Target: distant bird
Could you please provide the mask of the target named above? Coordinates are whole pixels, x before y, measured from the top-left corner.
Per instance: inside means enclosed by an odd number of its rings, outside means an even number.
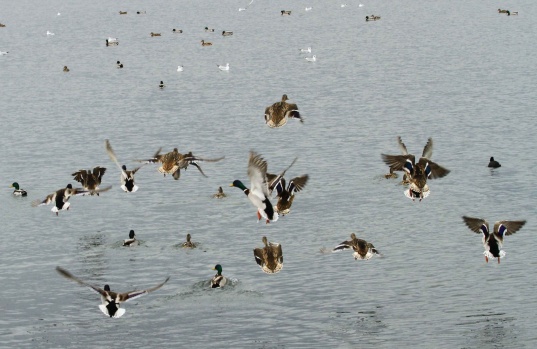
[[[337,245],[333,250],[333,252],[336,252],[352,248],[354,252],[353,255],[356,260],[360,259],[361,260],[367,260],[374,256],[375,254],[379,255],[379,253],[372,243],[370,243],[362,239],[356,238],[356,235],[353,233],[351,233],[351,240],[344,241]]]
[[[139,241],[136,239],[134,230],[130,230],[129,235],[129,239],[125,239],[123,243],[123,246],[131,247],[140,245],[139,244]]]
[[[222,188],[223,187],[219,187],[217,193],[214,194],[213,197],[214,198],[220,199],[221,198],[227,197],[227,194],[225,194]]]
[[[497,258],[500,264],[500,258],[505,257],[505,252],[501,248],[503,244],[504,235],[508,236],[514,234],[524,226],[526,222],[525,220],[519,221],[499,221],[495,222],[492,234],[489,230],[489,223],[484,219],[462,216],[463,220],[468,227],[474,232],[483,234],[482,241],[485,249],[484,254],[487,263],[489,258]]]
[[[187,234],[186,238],[186,242],[184,242],[181,246],[181,247],[186,248],[195,248],[197,247],[197,243],[191,241],[191,235],[189,234]]]
[[[63,69],[64,72],[68,72],[71,70],[66,66],[64,66]]]
[[[441,178],[449,174],[450,170],[447,169],[430,160],[433,149],[433,141],[430,137],[423,150],[422,156],[416,164],[414,154],[392,155],[381,154],[383,161],[394,171],[405,171],[409,182],[409,189],[405,191],[405,195],[413,200],[417,198],[421,201],[422,199],[427,197],[430,193],[427,183],[427,179],[434,179]],[[402,147],[404,154],[406,151],[406,147]],[[399,139],[400,147],[402,142]]]
[[[180,30],[176,30],[175,28],[171,31],[174,33],[183,33],[183,30],[178,29]]]
[[[123,64],[119,61],[117,61],[117,68],[119,69],[123,68]]]
[[[137,11],[137,14],[146,14],[146,11]]]
[[[48,195],[43,201],[37,200],[33,201],[31,206],[35,207],[43,205],[47,205],[52,202],[56,204],[52,207],[51,211],[57,215],[60,210],[68,210],[70,206],[69,200],[71,196],[85,195],[89,195],[91,193],[87,190],[82,188],[73,188],[71,184],[67,184],[66,188],[60,189],[53,193]],[[97,190],[101,192],[107,191],[112,187],[110,186],[105,188]]]
[[[357,5],[360,7],[361,7],[365,6],[362,4]]]
[[[300,52],[305,53],[311,53],[311,47],[309,47],[305,49],[300,49]]]
[[[165,86],[163,82],[164,81],[160,81],[159,86],[159,88],[163,89]]]
[[[380,16],[372,15],[371,16],[367,16],[365,17],[366,21],[373,21],[380,20],[381,18]]]
[[[274,209],[269,198],[269,191],[267,175],[267,162],[262,157],[262,156],[252,151],[250,151],[247,174],[250,180],[250,188],[246,188],[244,184],[239,180],[235,180],[230,186],[240,188],[257,209],[258,222],[263,217],[266,221],[267,224],[278,220],[278,214]]]
[[[285,101],[289,100],[286,94],[284,94],[280,102],[277,102],[268,107],[266,107],[264,116],[267,126],[274,128],[281,127],[287,123],[288,118],[294,118],[299,119],[302,124],[304,122],[298,110],[297,104],[289,103]]]
[[[120,16],[121,15],[123,15],[127,14],[127,11],[119,11]]]
[[[211,280],[211,288],[220,288],[225,286],[227,282],[227,278],[222,275],[222,268],[220,264],[218,264],[212,269],[218,271],[215,275]]]
[[[121,303],[130,301],[137,298],[159,289],[171,278],[167,277],[164,282],[154,287],[144,290],[133,291],[121,293],[112,292],[108,284],[104,286],[104,289],[89,284],[76,277],[66,270],[58,266],[56,269],[60,274],[66,278],[74,281],[81,285],[88,287],[101,295],[102,304],[98,308],[107,316],[115,318],[119,318],[125,313],[125,309],[121,308],[120,309]]]
[[[0,51],[0,56],[5,55],[7,55],[9,52]]]
[[[184,71],[184,67],[181,65],[180,64],[177,68],[177,72],[183,72]]]
[[[151,32],[150,35],[151,37],[160,36],[161,36],[161,33],[159,33]]]
[[[310,58],[311,57],[306,57],[305,59],[310,62],[314,62],[318,59],[316,59],[316,55],[314,55]]]
[[[239,12],[248,10],[245,8],[239,8],[239,10],[238,8]]]
[[[23,196],[23,197],[27,196],[27,192],[23,189],[20,188],[18,183],[14,181],[10,187],[14,188],[13,195],[16,196]]]
[[[287,15],[291,15],[291,11],[287,10],[282,10],[281,13],[282,16]]]
[[[126,192],[136,192],[139,188],[135,183],[134,175],[140,168],[144,166],[144,165],[138,167],[132,170],[127,170],[126,165],[120,165],[114,152],[110,144],[109,140],[105,140],[105,148],[111,160],[117,165],[121,172],[120,181],[122,190]]]
[[[233,34],[233,32],[231,31],[223,31],[222,34],[222,36],[232,36]]]
[[[490,168],[497,168],[501,167],[501,164],[497,161],[493,158],[495,157],[490,157],[490,160],[488,166]]]
[[[139,162],[148,163],[161,163],[161,166],[157,170],[165,176],[170,173],[176,181],[180,178],[180,170],[182,169],[186,170],[189,165],[195,166],[204,177],[207,177],[197,162],[217,162],[225,158],[224,157],[209,159],[202,158],[195,156],[191,152],[184,154],[179,153],[177,148],[174,148],[174,150],[165,154],[160,154],[161,148],[154,154],[152,158],[143,160],[138,160]]]
[[[215,30],[216,29],[212,28],[205,27],[205,32],[214,32]]]
[[[508,10],[507,11],[507,15],[509,16],[514,15],[518,15],[518,11],[514,11],[512,12]]]
[[[341,4],[341,8],[347,7],[349,5],[345,4]]]
[[[0,22],[0,27],[6,27],[6,25],[5,25],[1,23]]]
[[[53,32],[47,31],[46,34],[48,36],[54,36],[55,34]]]
[[[204,46],[212,46],[212,43],[210,42],[206,42],[203,40],[201,40],[201,45]]]
[[[229,63],[226,63],[226,65],[218,65],[217,63],[218,68],[222,71],[229,71],[230,69]]]
[[[106,39],[106,46],[117,46],[119,43],[117,38],[108,37],[110,38]]]
[[[312,7],[307,7],[306,6],[305,11],[311,11],[312,9]]]
[[[77,182],[81,183],[82,187],[88,191],[90,195],[95,195],[99,196],[99,190],[98,190],[102,180],[102,177],[106,171],[106,168],[98,166],[92,169],[91,171],[82,169],[78,171],[71,174]]]
[[[277,243],[268,242],[266,236],[263,236],[262,240],[265,246],[261,248],[256,248],[253,250],[254,256],[256,262],[266,274],[273,274],[277,273],[282,270],[283,266],[283,254],[281,245]]]

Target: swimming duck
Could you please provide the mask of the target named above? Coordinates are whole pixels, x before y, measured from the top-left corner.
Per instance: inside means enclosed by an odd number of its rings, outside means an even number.
[[[285,10],[281,10],[281,14],[282,16],[287,15],[291,15],[291,11]]]
[[[125,313],[125,309],[120,308],[122,302],[127,302],[157,290],[163,286],[171,277],[167,277],[164,282],[154,287],[144,290],[133,291],[122,293],[111,292],[109,285],[105,285],[103,289],[89,284],[76,277],[66,270],[58,266],[56,269],[60,274],[66,278],[74,281],[81,285],[88,287],[101,295],[102,304],[98,308],[107,316],[114,318],[119,318]]]
[[[145,165],[140,166],[132,170],[127,170],[125,165],[120,166],[115,154],[110,144],[109,140],[105,140],[105,146],[107,153],[112,161],[116,164],[121,171],[121,175],[120,179],[121,187],[125,192],[135,192],[140,188],[134,184],[134,175],[139,169]]]
[[[146,13],[145,9],[144,11],[137,11],[137,14],[146,14]]]
[[[119,61],[117,61],[116,65],[117,63],[117,68],[119,69],[123,68],[123,64]]]
[[[230,69],[229,63],[226,63],[226,65],[218,65],[217,63],[218,68],[222,71],[229,71]]]
[[[53,32],[47,31],[46,35],[49,36],[54,36],[55,34]]]
[[[501,164],[497,161],[493,158],[495,157],[490,157],[489,163],[488,166],[490,168],[497,168],[501,167]]]
[[[275,103],[265,109],[265,121],[268,126],[272,128],[281,127],[287,123],[288,118],[295,118],[299,119],[302,124],[304,122],[299,112],[296,104],[287,103],[288,98],[286,94],[284,94],[280,102]]]
[[[9,187],[11,187],[15,188],[13,192],[13,195],[16,196],[27,196],[27,192],[25,190],[21,189],[20,188],[18,183],[16,182],[15,182]]]
[[[5,25],[1,23],[0,22],[0,27],[6,27],[6,25]]]
[[[186,243],[185,241],[182,245],[183,248],[195,248],[197,247],[197,243],[191,241],[191,235],[189,234],[187,234],[186,239]]]
[[[176,30],[175,28],[171,31],[174,33],[183,33],[183,30],[178,29],[180,30]]]
[[[371,16],[367,16],[365,17],[366,21],[373,21],[380,20],[381,18],[380,16],[372,15]]]
[[[310,62],[315,62],[316,60],[316,55],[311,56],[313,57],[306,57],[305,59]]]
[[[63,69],[64,72],[68,72],[71,70],[66,66],[64,66]]]
[[[300,52],[305,53],[311,53],[311,47],[307,47],[306,49],[300,49]]]
[[[222,188],[223,187],[219,187],[217,193],[213,195],[213,198],[219,198],[217,199],[223,198],[227,196],[224,192]]]
[[[370,243],[362,239],[356,238],[356,235],[353,233],[351,233],[351,240],[346,241],[342,242],[336,246],[333,250],[333,252],[336,252],[352,248],[354,251],[353,255],[356,260],[360,259],[361,260],[367,260],[371,258],[375,254],[379,255],[379,253],[372,243]]]
[[[212,46],[212,43],[210,42],[206,42],[203,40],[201,40],[201,45],[204,46]]]
[[[498,9],[498,13],[507,13],[508,11],[509,10]]]
[[[139,241],[136,239],[134,230],[130,230],[129,235],[129,239],[125,239],[123,243],[123,246],[131,247],[140,245],[139,244]]]
[[[98,190],[101,183],[102,177],[106,171],[106,168],[98,166],[92,169],[92,171],[88,170],[80,170],[76,172],[71,174],[77,182],[81,183],[84,189],[88,190],[90,195],[95,195],[99,196],[99,192]]]
[[[181,65],[180,64],[177,68],[178,73],[179,72],[183,72],[184,71],[184,67]]]
[[[205,27],[205,32],[214,32],[215,31],[214,28],[211,28],[211,29],[207,27]]]
[[[306,6],[305,11],[311,11],[312,9],[312,7],[307,7]]]
[[[160,36],[161,36],[161,33],[157,33],[151,32],[150,35],[151,37]]]
[[[382,158],[387,165],[395,171],[403,170],[408,174],[409,189],[405,191],[405,195],[414,201],[417,197],[421,201],[422,199],[427,197],[430,193],[427,183],[428,178],[434,179],[441,178],[449,174],[450,170],[446,169],[432,161],[430,159],[433,149],[433,141],[430,137],[423,150],[422,156],[416,164],[414,154],[392,155],[381,154]],[[405,146],[403,152],[405,152],[406,148]]]
[[[184,154],[179,153],[176,147],[173,151],[165,154],[160,154],[161,148],[156,152],[152,158],[144,160],[139,160],[137,161],[148,163],[159,163],[163,164],[157,170],[165,176],[170,173],[176,181],[180,178],[180,170],[182,169],[186,170],[189,165],[195,166],[204,177],[207,177],[197,162],[216,162],[226,158],[224,157],[209,159],[201,158],[193,155],[192,152]]]
[[[106,46],[111,46],[116,45],[120,44],[119,43],[117,38],[108,37],[110,38],[106,39]]]
[[[249,199],[254,206],[258,209],[257,212],[258,222],[263,217],[266,221],[267,225],[270,221],[274,222],[278,220],[278,214],[274,209],[269,199],[269,191],[267,175],[267,162],[258,154],[252,151],[250,151],[247,173],[251,183],[251,189],[246,188],[240,180],[236,180],[229,186],[240,188]]]
[[[483,234],[482,239],[483,245],[485,249],[484,253],[487,264],[489,258],[497,258],[500,264],[500,258],[505,257],[505,253],[502,249],[504,235],[508,236],[514,234],[524,226],[526,222],[525,220],[519,221],[499,221],[495,222],[492,235],[489,230],[489,223],[484,219],[462,216],[463,219],[468,228],[474,232]]]
[[[37,200],[33,201],[31,206],[35,207],[43,205],[47,205],[54,201],[55,204],[53,208],[50,210],[58,215],[60,210],[68,210],[70,206],[69,200],[71,196],[85,195],[89,195],[90,193],[87,189],[81,188],[73,188],[71,184],[69,184],[64,188],[60,189],[53,193],[48,195],[43,201]],[[101,189],[95,191],[99,192],[103,192],[108,190],[112,187],[111,186]]]
[[[5,55],[6,55],[10,52],[0,51],[0,52],[0,56]]]
[[[217,272],[213,278],[211,280],[211,288],[219,288],[224,287],[227,282],[227,278],[222,275],[222,268],[220,264],[216,264],[213,270],[217,270]]]
[[[254,256],[256,262],[266,274],[274,274],[279,272],[283,267],[283,254],[281,245],[277,243],[268,242],[266,236],[263,236],[262,240],[265,246],[262,248],[256,248],[253,250]]]
[[[222,33],[222,36],[232,36],[233,34],[233,32],[231,31],[225,31],[225,29]]]
[[[127,14],[127,11],[119,11],[120,16],[121,15],[123,15]]]
[[[165,86],[163,82],[164,81],[160,81],[159,86],[160,89],[163,89]]]

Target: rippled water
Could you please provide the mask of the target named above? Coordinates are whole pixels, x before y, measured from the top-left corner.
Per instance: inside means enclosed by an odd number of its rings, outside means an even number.
[[[497,14],[497,4],[478,1],[425,2],[397,1],[350,2],[342,9],[339,2],[318,0],[295,2],[255,0],[247,11],[237,11],[249,1],[131,1],[119,4],[104,2],[26,1],[0,3],[0,51],[10,51],[0,59],[2,121],[0,178],[5,189],[0,198],[3,225],[0,252],[0,348],[98,348],[118,342],[122,347],[361,348],[423,347],[428,348],[534,348],[537,344],[533,241],[535,237],[534,140],[536,100],[534,59],[535,3],[523,0],[508,5],[519,17]],[[240,191],[226,186],[235,179],[247,180],[246,167],[250,148],[264,154],[273,173],[300,157],[287,176],[309,173],[311,180],[293,203],[293,212],[272,225],[256,224],[255,210]],[[404,197],[402,186],[381,176],[388,170],[379,157],[381,153],[398,154],[397,135],[401,135],[410,152],[420,155],[429,136],[436,142],[432,159],[452,171],[447,177],[430,182],[431,195],[419,204]],[[162,177],[151,164],[137,173],[138,193],[126,194],[119,189],[119,172],[104,152],[104,139],[109,139],[120,161],[133,168],[135,159],[150,157],[159,147],[210,157],[226,156],[224,161],[202,165],[208,179],[191,167],[178,181]],[[31,208],[30,203],[72,182],[71,172],[99,165],[109,167],[102,182],[115,187],[98,197],[73,197],[71,210],[55,217],[48,207]],[[528,219],[527,225],[505,242],[506,257],[500,265],[483,261],[481,239],[462,224],[461,215],[480,216],[491,222],[502,219]],[[125,304],[127,313],[119,320],[105,318],[98,309],[98,295],[57,275],[57,264],[96,286],[108,283],[118,292],[151,287],[171,275],[171,280],[157,292]],[[285,93],[299,106],[306,123],[291,120],[281,129],[269,129],[263,122],[263,110]],[[280,274],[266,275],[255,263],[252,250],[262,245],[262,235],[283,245],[284,267]],[[354,262],[351,252],[324,253],[353,233],[374,243],[383,257]],[[222,290],[208,290],[214,264],[220,263],[232,283]],[[131,228],[144,243],[134,249],[120,246]],[[29,198],[12,198],[8,186],[16,180],[29,192]],[[177,248],[188,232],[201,246],[193,251]],[[319,60],[309,64],[298,49],[310,46]],[[503,164],[493,173],[486,166],[491,155]],[[229,196],[222,201],[210,198],[221,185]],[[108,36],[119,38],[118,47],[104,47]],[[215,65],[229,62],[232,70],[222,73]],[[381,21],[364,22],[367,14],[381,15]],[[200,47],[201,38],[213,42],[213,47]],[[235,31],[233,37],[221,37],[221,30]],[[292,10],[292,16],[279,16],[282,9]],[[216,28],[215,33],[204,33],[204,26]],[[184,34],[171,34],[172,28],[183,29]],[[149,32],[162,32],[162,37],[150,37]],[[119,59],[126,68],[115,69]],[[161,79],[167,88],[156,87]]]

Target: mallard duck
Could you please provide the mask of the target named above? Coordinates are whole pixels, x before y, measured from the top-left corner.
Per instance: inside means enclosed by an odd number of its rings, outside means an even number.
[[[151,32],[150,35],[151,37],[160,36],[161,36],[161,33],[157,33]]]
[[[192,165],[196,167],[204,177],[207,177],[197,162],[218,162],[226,157],[222,157],[213,159],[207,159],[194,156],[191,152],[184,154],[179,153],[176,147],[173,151],[165,154],[160,154],[161,148],[156,152],[152,158],[145,160],[139,160],[137,161],[148,163],[159,163],[163,164],[157,170],[165,176],[170,173],[176,181],[180,178],[180,170],[182,169],[186,170],[189,165]]]
[[[227,196],[224,192],[222,188],[223,187],[219,187],[217,193],[216,192],[213,196],[213,198],[217,198],[218,199],[223,198]]]
[[[214,32],[215,30],[216,29],[212,28],[205,27],[205,32]]]
[[[109,285],[105,285],[103,290],[100,288],[87,283],[76,277],[66,270],[58,266],[56,269],[60,274],[66,278],[74,281],[81,285],[88,287],[101,295],[102,304],[98,308],[107,316],[114,318],[119,318],[125,313],[125,309],[120,308],[122,302],[127,302],[157,290],[163,286],[171,277],[166,277],[165,281],[154,287],[148,289],[121,293],[111,292]]]
[[[423,150],[422,156],[416,164],[414,154],[392,155],[381,154],[382,158],[387,165],[395,171],[403,170],[408,174],[409,189],[405,191],[405,195],[413,200],[417,198],[421,201],[423,198],[427,197],[430,193],[427,183],[428,178],[434,179],[444,177],[451,171],[430,160],[433,149],[433,141],[430,137]],[[405,146],[403,152],[407,152]]]
[[[290,104],[285,101],[289,100],[286,94],[284,94],[280,102],[275,103],[265,109],[265,121],[268,126],[272,128],[281,127],[287,123],[288,118],[295,118],[299,119],[302,124],[304,122],[299,112],[296,104]]]
[[[106,46],[111,46],[118,45],[119,43],[117,38],[108,37],[110,38],[106,39]]]
[[[163,89],[165,86],[163,82],[164,81],[160,81],[159,86],[160,89]]]
[[[515,233],[524,226],[526,222],[525,220],[519,221],[499,221],[495,222],[492,235],[489,230],[489,223],[484,219],[462,216],[463,220],[468,227],[474,232],[483,234],[482,239],[483,245],[485,249],[484,253],[487,264],[489,258],[497,258],[500,264],[500,258],[505,257],[505,252],[501,248],[503,244],[504,235],[508,236]]]
[[[6,25],[5,25],[1,23],[0,22],[0,27],[6,27]]]
[[[186,248],[195,248],[197,247],[197,243],[191,241],[191,236],[192,235],[188,234],[186,236],[186,242],[183,243],[181,247]]]
[[[281,10],[281,14],[282,16],[287,15],[291,15],[291,11],[287,10]]]
[[[145,165],[140,166],[132,170],[127,170],[126,165],[120,165],[112,148],[110,144],[109,140],[105,140],[105,146],[107,153],[112,161],[117,165],[121,172],[120,182],[121,184],[121,188],[126,192],[135,192],[140,188],[134,184],[134,179],[135,181],[134,175],[139,169]]]
[[[66,66],[64,66],[63,69],[64,72],[68,72],[71,70]]]
[[[206,42],[203,40],[201,40],[201,45],[204,46],[212,46],[212,43],[210,42]]]
[[[380,16],[372,15],[371,16],[367,16],[365,17],[366,21],[373,21],[380,20],[381,18]]]
[[[232,36],[233,34],[233,32],[231,31],[225,31],[225,29],[222,33],[222,36]]]
[[[218,65],[217,63],[218,68],[222,71],[229,71],[230,69],[229,63],[226,63],[226,65]]]
[[[83,188],[89,191],[89,195],[95,195],[99,196],[99,192],[98,190],[101,183],[102,177],[106,171],[106,168],[98,166],[92,169],[92,171],[88,170],[80,170],[71,174],[74,176],[74,180],[82,184]]]
[[[309,177],[306,173],[306,175],[299,176],[291,179],[286,189],[286,183],[285,178],[282,177],[275,185],[277,192],[278,201],[274,208],[277,212],[283,216],[289,214],[291,206],[295,197],[295,193],[301,191],[307,183]]]
[[[127,13],[127,11],[119,11],[119,14],[122,15],[126,15]]]
[[[9,187],[15,188],[13,192],[13,195],[16,196],[27,196],[27,192],[23,189],[20,189],[19,184],[16,182],[15,182]]]
[[[56,205],[50,210],[58,215],[60,210],[68,210],[70,206],[69,200],[71,196],[86,195],[90,194],[89,190],[82,188],[73,188],[71,184],[69,184],[64,188],[60,189],[53,193],[48,195],[44,200],[35,200],[32,204],[33,207],[44,205],[47,205],[53,201]],[[97,192],[102,192],[107,191],[112,187],[110,186],[102,189],[94,190]]]
[[[351,233],[351,240],[344,241],[337,245],[333,250],[333,252],[336,252],[352,248],[354,251],[353,255],[356,260],[360,259],[361,260],[367,260],[371,258],[375,254],[379,254],[378,250],[374,246],[373,244],[366,241],[355,237],[357,236],[353,233]]]
[[[216,264],[213,270],[217,270],[217,272],[211,280],[211,288],[219,288],[224,287],[227,282],[227,278],[222,275],[222,268],[220,264]]]
[[[518,15],[518,11],[514,11],[512,12],[508,10],[507,11],[507,15],[509,16],[514,15]]]
[[[498,9],[498,13],[507,13],[508,11],[509,10]]]
[[[180,30],[176,30],[175,28],[171,31],[174,33],[183,33],[183,30],[178,29]]]
[[[116,64],[118,69],[119,69],[123,68],[123,64],[119,61],[118,60]]]
[[[488,166],[490,168],[497,168],[501,167],[501,164],[497,161],[493,158],[495,157],[490,157],[489,163]]]
[[[131,247],[140,245],[139,244],[139,241],[136,239],[134,230],[130,230],[129,235],[129,239],[125,239],[123,243],[123,246]]]
[[[137,14],[146,14],[146,11],[137,11]]]
[[[274,222],[278,220],[278,214],[274,209],[269,199],[269,192],[267,174],[267,163],[260,155],[252,151],[250,151],[247,173],[251,183],[251,189],[246,188],[240,180],[236,180],[229,186],[240,188],[249,199],[254,206],[258,209],[257,212],[258,222],[263,217],[266,221],[267,225],[270,221]]]
[[[253,250],[254,256],[256,262],[261,268],[265,273],[272,274],[278,273],[283,267],[283,254],[281,245],[277,243],[268,242],[266,236],[263,236],[262,240],[265,246],[262,248],[256,248]]]

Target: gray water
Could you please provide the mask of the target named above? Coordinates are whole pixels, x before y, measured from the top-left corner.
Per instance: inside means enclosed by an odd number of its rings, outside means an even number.
[[[10,51],[0,58],[1,105],[0,169],[2,220],[0,256],[0,348],[182,347],[187,348],[533,348],[537,346],[534,248],[536,95],[535,44],[537,5],[532,1],[517,1],[506,7],[521,14],[517,17],[497,14],[498,4],[480,1],[392,1],[351,2],[343,9],[340,1],[254,1],[247,11],[237,11],[249,2],[225,0],[185,1],[38,1],[0,2],[0,51]],[[247,182],[246,168],[250,149],[262,153],[274,173],[299,158],[286,176],[311,175],[305,190],[297,195],[291,214],[272,224],[256,223],[255,209],[238,189],[227,187],[235,178]],[[435,140],[433,160],[451,170],[447,177],[429,182],[431,195],[420,203],[407,199],[397,181],[382,178],[387,169],[379,154],[398,154],[396,137],[400,135],[411,153],[419,155],[429,136]],[[158,173],[154,164],[137,172],[138,193],[126,194],[119,187],[119,171],[105,153],[104,140],[109,139],[121,163],[136,167],[135,159],[149,158],[159,147],[209,157],[226,156],[222,162],[201,164],[209,179],[190,167],[177,182]],[[100,165],[108,168],[102,183],[114,188],[98,197],[72,197],[70,210],[56,217],[47,206],[32,208],[30,203],[72,182],[71,172]],[[54,269],[58,264],[90,283],[122,291],[151,287],[171,275],[171,280],[157,292],[124,304],[127,313],[120,319],[108,319],[98,310],[99,295],[61,277]],[[520,233],[506,237],[502,264],[484,262],[481,237],[463,226],[461,215],[486,218],[490,223],[503,219],[528,219]],[[306,123],[291,120],[282,128],[270,129],[264,125],[263,110],[286,93],[298,105]],[[283,245],[284,267],[279,274],[265,275],[254,261],[252,249],[261,246],[262,235]],[[325,253],[352,233],[373,243],[383,255],[367,261],[354,261],[351,252]],[[217,262],[232,283],[222,290],[210,290],[207,286]],[[119,246],[131,228],[144,243],[132,249]],[[177,248],[188,232],[201,246],[193,251]],[[15,180],[30,193],[27,198],[13,198],[9,186]],[[318,61],[308,63],[298,49],[310,46]],[[503,164],[493,173],[486,166],[491,155]],[[211,199],[220,185],[229,196],[222,200]],[[105,47],[105,38],[118,37],[120,46]],[[229,62],[232,70],[222,73],[215,65]],[[365,15],[381,15],[379,22],[364,22]],[[221,37],[221,30],[235,31],[233,37]],[[200,39],[213,42],[213,47],[201,47]],[[293,11],[291,16],[280,16],[282,9]],[[215,28],[215,33],[204,33],[204,26]],[[150,37],[149,32],[162,32],[162,37]],[[172,28],[182,29],[184,34],[172,34]],[[126,68],[116,69],[118,59]],[[167,88],[157,88],[161,79]]]

